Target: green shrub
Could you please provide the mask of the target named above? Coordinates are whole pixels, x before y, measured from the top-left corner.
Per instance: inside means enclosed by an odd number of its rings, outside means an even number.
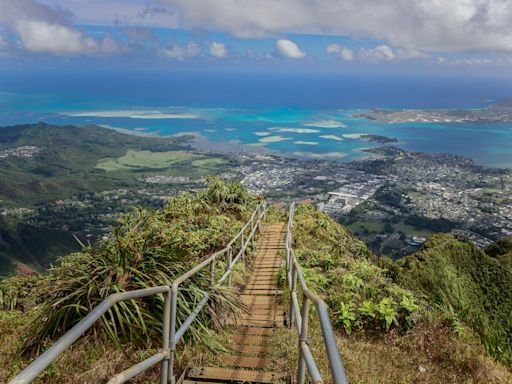
[[[506,255],[499,256],[497,249],[507,251],[503,241],[489,247],[486,251],[497,257],[490,257],[471,243],[458,241],[448,234],[437,234],[426,243],[423,249],[412,255],[396,262],[393,273],[398,283],[426,297],[429,303],[443,310],[448,318],[456,318],[456,323],[463,323],[469,326],[479,335],[482,342],[492,356],[512,367],[512,271]]]
[[[17,276],[2,280],[0,280],[0,310],[17,310],[15,309],[23,310],[34,305],[35,303],[35,299],[34,290],[38,290],[40,279],[36,276],[31,275],[29,276]]]
[[[165,208],[155,211],[139,208],[133,213],[125,216],[110,238],[102,243],[98,248],[88,246],[81,252],[64,257],[44,280],[47,291],[40,317],[30,328],[24,351],[38,351],[48,338],[55,339],[76,324],[97,305],[110,294],[161,285],[171,285],[174,279],[190,269],[206,256],[224,247],[241,228],[259,202],[238,183],[226,184],[216,178],[208,180],[208,188],[194,195],[184,194],[172,199]],[[117,342],[121,340],[134,340],[141,343],[149,343],[153,337],[159,333],[164,298],[160,295],[116,304],[103,318],[96,328],[97,333]],[[191,329],[192,336],[199,337],[218,321],[219,308],[231,310],[239,303],[231,290],[224,288],[215,288],[207,310],[202,312]],[[209,270],[197,274],[180,286],[178,301],[178,326],[182,323],[207,290],[211,291]]]
[[[377,259],[367,248],[365,244],[351,235],[347,230],[326,215],[319,212],[310,206],[297,206],[294,224],[294,234],[296,253],[302,267],[305,278],[310,288],[320,293],[332,310],[334,322],[350,334],[352,330],[373,329],[381,329],[388,330],[392,327],[406,328],[410,326],[419,308],[417,300],[411,291],[401,288],[386,276],[386,271],[372,261]]]

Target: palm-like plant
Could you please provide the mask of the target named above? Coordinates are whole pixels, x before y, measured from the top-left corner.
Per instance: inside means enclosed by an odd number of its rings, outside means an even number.
[[[199,261],[213,252],[224,247],[241,228],[256,201],[240,184],[228,185],[218,179],[211,179],[207,190],[194,195],[184,194],[172,199],[166,207],[158,212],[140,208],[123,218],[120,226],[114,230],[112,236],[97,248],[87,247],[81,252],[64,257],[45,279],[44,283],[48,291],[40,317],[31,327],[25,345],[25,351],[38,351],[45,339],[58,337],[74,325],[110,294],[161,285],[171,285],[174,279],[193,267]],[[118,303],[102,319],[95,329],[96,333],[117,341],[129,339],[148,344],[155,335],[159,333],[163,306],[163,297],[155,296],[140,300]],[[216,323],[220,306],[225,312],[235,308],[238,302],[230,289],[211,287],[210,273],[201,272],[180,286],[178,301],[178,325],[186,319],[197,302],[203,298],[207,289],[212,297],[209,305],[191,329],[193,337],[200,337],[201,333]]]

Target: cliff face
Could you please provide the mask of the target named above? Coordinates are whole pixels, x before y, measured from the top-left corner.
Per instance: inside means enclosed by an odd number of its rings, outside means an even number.
[[[429,304],[440,307],[445,311],[453,313],[458,319],[471,327],[479,336],[490,354],[512,367],[512,286],[512,273],[510,252],[511,240],[502,240],[490,246],[486,253],[469,243],[459,241],[447,234],[438,234],[429,241],[422,250],[413,255],[397,261],[394,270],[396,280],[405,287],[425,296]]]

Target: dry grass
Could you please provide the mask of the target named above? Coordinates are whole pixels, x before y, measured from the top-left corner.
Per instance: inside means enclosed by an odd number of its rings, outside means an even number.
[[[438,323],[430,323],[425,321],[405,335],[399,335],[395,332],[377,336],[360,336],[340,339],[347,371],[352,383],[444,383],[465,383],[469,384],[512,383],[512,375],[506,368],[500,365],[487,356],[483,348],[477,341],[466,338],[458,338],[446,327]]]
[[[460,338],[456,336],[445,326],[438,322],[429,322],[425,321],[403,336],[393,331],[387,334],[338,336],[338,342],[348,378],[351,384],[405,384],[418,383],[441,384],[451,383],[478,384],[512,384],[512,373],[489,357],[481,345],[475,340],[468,337]],[[298,358],[297,349],[297,336],[295,332],[284,329],[275,334],[274,343],[276,350],[273,357],[277,368],[288,373],[290,380],[294,382]],[[318,323],[312,318],[311,325],[311,349],[326,383],[331,381],[328,371],[328,363]]]
[[[89,334],[75,343],[72,347],[62,354],[58,361],[50,366],[34,383],[47,384],[53,383],[66,384],[105,383],[116,374],[156,353],[158,346],[153,349],[140,349],[129,343],[118,346],[100,341]],[[29,359],[20,358],[19,355],[22,345],[20,340],[25,331],[26,327],[36,316],[32,313],[23,313],[15,311],[2,311],[0,315],[0,367],[0,383],[6,383],[30,363]],[[179,344],[176,356],[175,372],[179,376],[190,361],[196,364],[209,364],[215,355],[212,351],[221,351],[226,343],[227,335],[224,331],[206,336],[203,344],[188,342]],[[134,384],[149,383],[159,382],[159,364],[131,381],[129,382]]]

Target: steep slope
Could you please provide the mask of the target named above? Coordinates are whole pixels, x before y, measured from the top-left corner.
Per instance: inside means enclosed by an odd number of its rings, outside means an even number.
[[[493,356],[512,366],[512,270],[506,262],[507,257],[498,253],[507,251],[504,240],[489,247],[488,252],[497,256],[492,258],[471,243],[459,241],[447,234],[438,234],[428,241],[424,248],[415,254],[397,262],[394,270],[398,281],[403,285],[425,296],[430,304],[439,306],[448,311],[452,311],[460,320],[469,325],[478,333],[487,349]]]
[[[452,256],[432,260],[424,265],[420,262],[415,262],[416,269],[409,268],[408,264],[415,260],[427,258],[428,251],[424,250],[408,260],[395,263],[389,259],[379,259],[346,229],[327,216],[308,206],[299,206],[296,211],[294,234],[295,246],[310,287],[320,292],[331,308],[332,320],[339,333],[339,343],[351,383],[410,383],[414,382],[445,383],[512,383],[512,374],[504,367],[492,359],[482,345],[481,339],[464,322],[466,318],[454,318],[454,312],[438,304],[436,297],[442,298],[444,294],[433,295],[439,285],[441,292],[449,291],[456,280],[460,280],[467,289],[467,300],[475,300],[476,305],[494,310],[493,324],[504,330],[511,320],[504,317],[508,307],[497,309],[499,305],[510,306],[510,279],[498,262],[469,244],[453,244],[453,237],[442,235],[437,237],[444,248],[440,248],[439,257],[450,251]],[[312,329],[312,344],[318,353],[322,357],[321,335],[317,326]],[[445,267],[450,273],[436,272]],[[323,370],[327,369],[327,362],[323,360]],[[493,294],[498,296],[491,300]]]
[[[79,249],[79,244],[71,234],[67,232],[37,227],[28,224],[18,223],[9,223],[0,217],[0,276],[11,274],[15,272],[23,274],[35,271],[40,272],[47,268],[59,257]]]

